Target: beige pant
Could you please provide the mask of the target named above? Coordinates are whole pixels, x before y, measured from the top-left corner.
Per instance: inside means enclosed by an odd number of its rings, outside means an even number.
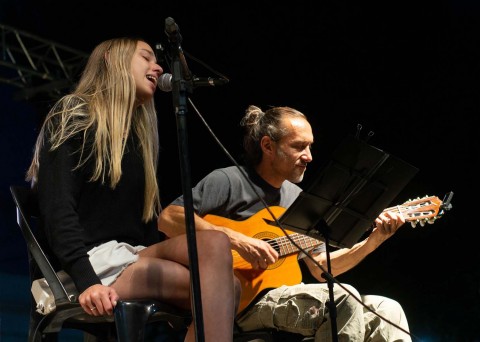
[[[329,312],[326,304],[330,298],[327,284],[300,284],[293,286],[285,286],[272,290],[258,300],[252,308],[238,319],[239,326],[242,330],[247,331],[265,328],[273,328],[284,331],[296,333],[306,336],[315,336],[315,342],[321,342],[332,341],[332,329]],[[342,284],[348,291],[335,284],[334,289],[334,296],[336,308],[337,337],[339,342],[348,341],[399,341],[411,342],[410,336],[385,320],[389,321],[408,332],[408,323],[402,308],[396,301],[385,297],[377,296],[360,296],[354,288],[346,284]],[[384,320],[368,310],[372,310],[384,318]],[[358,298],[364,303],[365,307],[354,298]]]

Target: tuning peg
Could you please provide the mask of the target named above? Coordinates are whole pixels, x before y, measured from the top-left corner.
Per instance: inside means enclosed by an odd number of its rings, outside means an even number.
[[[412,227],[412,228],[416,228],[417,221],[412,221],[410,222]]]

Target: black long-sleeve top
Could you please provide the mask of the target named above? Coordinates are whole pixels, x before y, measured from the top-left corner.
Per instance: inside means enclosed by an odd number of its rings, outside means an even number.
[[[79,152],[82,137],[71,138],[54,151],[49,151],[50,146],[47,142],[41,152],[37,187],[39,199],[40,215],[40,229],[59,264],[72,278],[77,288],[81,292],[92,285],[101,283],[93,269],[87,253],[91,248],[108,241],[115,240],[133,245],[150,245],[159,241],[159,234],[154,219],[147,224],[142,222],[145,182],[143,160],[140,150],[132,133],[128,140],[126,149],[122,162],[122,177],[114,190],[110,189],[108,178],[103,185],[100,181],[90,182],[94,163],[92,159],[79,169],[74,170],[78,164]]]

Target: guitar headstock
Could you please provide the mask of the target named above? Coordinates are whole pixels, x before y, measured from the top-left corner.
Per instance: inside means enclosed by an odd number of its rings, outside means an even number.
[[[439,218],[443,216],[445,210],[450,210],[452,206],[450,202],[454,192],[450,192],[445,197],[443,201],[435,196],[427,196],[408,201],[399,206],[398,209],[404,216],[406,221],[411,223],[412,227],[416,227],[417,223],[423,226],[427,223],[432,224]]]

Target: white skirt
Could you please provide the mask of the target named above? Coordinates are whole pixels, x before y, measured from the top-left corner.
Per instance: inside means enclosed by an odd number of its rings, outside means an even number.
[[[127,266],[137,261],[139,257],[138,252],[147,247],[144,246],[132,246],[126,243],[120,243],[114,240],[95,247],[88,252],[90,261],[95,271],[99,277],[103,285],[107,286],[112,284]],[[42,315],[46,315],[55,310],[56,306],[53,294],[44,277],[33,281],[31,291],[36,302],[36,311]],[[79,294],[70,276],[62,270],[56,273],[63,283],[70,298],[78,298]]]
[[[146,248],[145,246],[132,246],[126,243],[120,242],[113,240],[95,247],[88,252],[90,261],[93,267],[95,272],[99,277],[102,282],[102,284],[107,286],[112,284],[127,266],[137,261],[139,257],[138,252]]]

